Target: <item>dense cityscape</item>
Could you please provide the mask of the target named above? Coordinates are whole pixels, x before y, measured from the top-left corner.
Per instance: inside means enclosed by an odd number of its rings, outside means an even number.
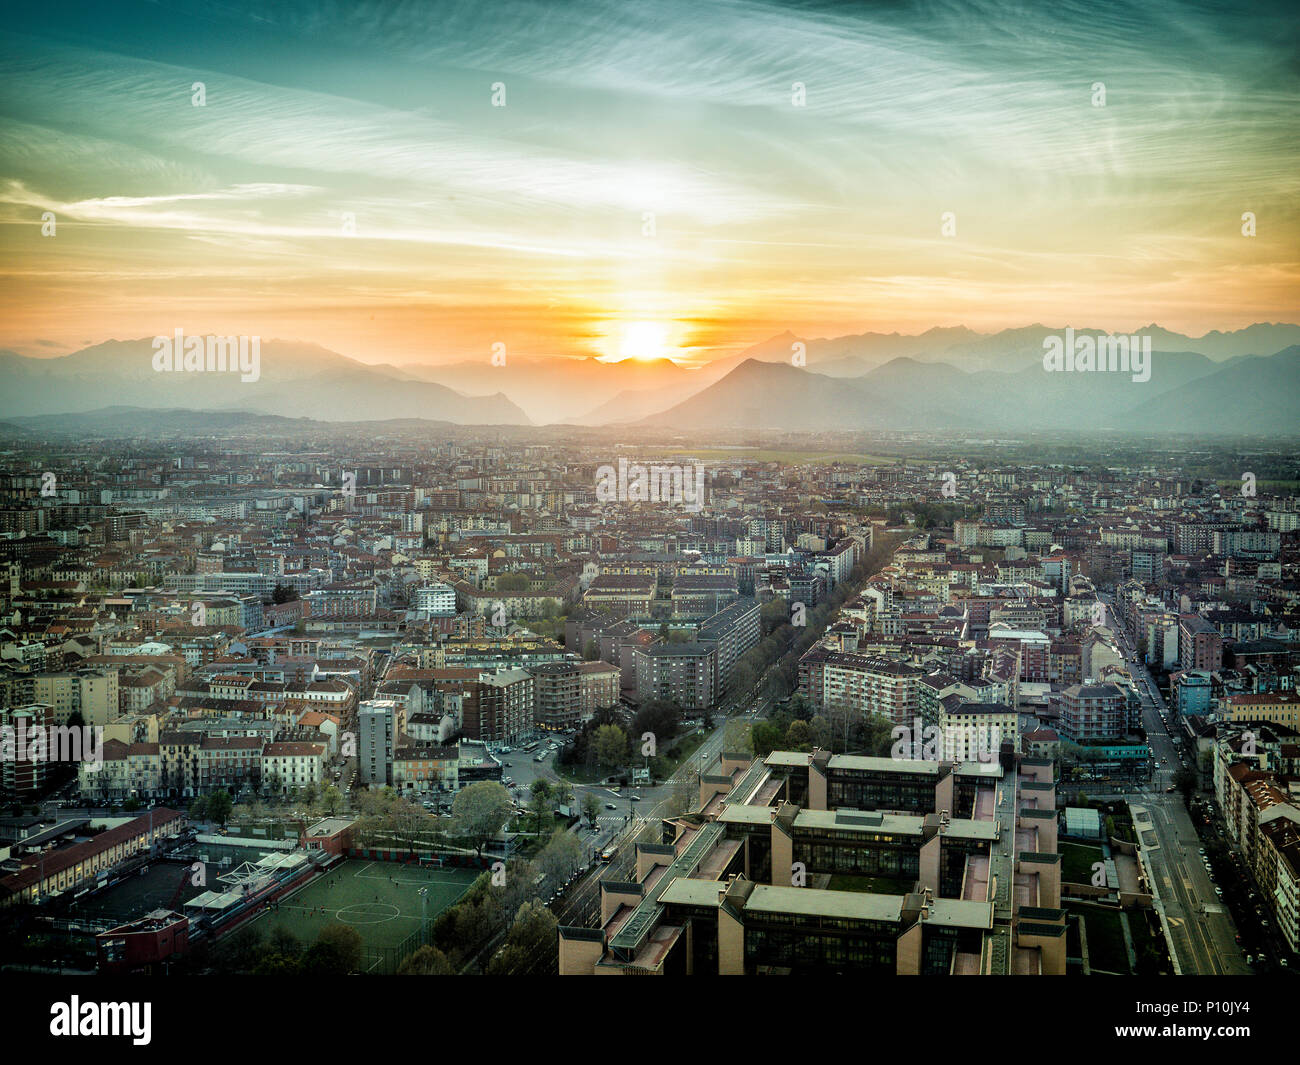
[[[320,424],[283,438],[192,434],[188,443],[139,438],[7,442],[0,547],[7,570],[0,635],[6,859],[0,890],[4,964],[38,971],[585,974],[602,969],[671,973],[1233,974],[1286,972],[1299,962],[1299,505],[1293,452],[1188,440],[1181,464],[1117,440],[1108,455],[1070,461],[1071,441],[858,437],[835,442],[784,433],[750,444],[547,440],[547,431],[414,427],[353,437]]]

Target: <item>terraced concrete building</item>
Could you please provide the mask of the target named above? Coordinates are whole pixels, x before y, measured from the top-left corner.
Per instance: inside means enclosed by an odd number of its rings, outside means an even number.
[[[695,813],[663,820],[661,840],[637,843],[633,879],[602,882],[599,927],[561,927],[558,932],[560,974],[739,974],[1064,975],[1066,968],[1066,917],[1060,906],[1061,874],[1052,761],[1015,757],[1007,747],[995,763],[954,763],[777,751],[760,760],[727,752],[702,780]]]

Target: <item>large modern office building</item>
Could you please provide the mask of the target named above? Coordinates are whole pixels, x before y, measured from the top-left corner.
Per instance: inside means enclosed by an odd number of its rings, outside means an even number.
[[[761,759],[726,752],[702,779],[696,812],[662,821],[662,840],[637,843],[633,879],[601,883],[600,926],[559,928],[560,974],[733,974],[1064,975],[1066,968],[1066,917],[1060,906],[1061,874],[1052,761],[1014,756],[1008,745],[993,763],[954,763],[777,751]]]

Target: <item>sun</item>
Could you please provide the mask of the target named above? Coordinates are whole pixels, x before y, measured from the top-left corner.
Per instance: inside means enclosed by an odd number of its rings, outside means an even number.
[[[667,357],[666,346],[668,335],[668,328],[660,323],[649,321],[636,321],[625,323],[619,350],[620,358],[624,359],[629,358],[648,361]]]

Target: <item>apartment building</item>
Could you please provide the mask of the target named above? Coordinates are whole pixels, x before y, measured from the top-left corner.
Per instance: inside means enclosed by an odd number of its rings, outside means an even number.
[[[466,739],[500,743],[515,743],[533,730],[536,699],[536,681],[531,673],[523,669],[504,669],[481,674],[462,703],[462,724]]]
[[[535,720],[538,727],[550,731],[562,731],[576,726],[582,721],[582,675],[579,662],[544,663],[531,667],[529,671],[535,679]]]
[[[893,659],[855,652],[827,652],[823,660],[820,691],[813,693],[812,704],[817,711],[847,713],[856,717],[880,715],[898,726],[910,726],[919,711],[918,685],[926,672],[920,667]]]
[[[1061,713],[1060,732],[1069,739],[1079,743],[1119,737],[1126,733],[1128,718],[1128,700],[1119,687],[1113,684],[1074,684],[1061,691]]]
[[[729,690],[735,664],[745,653],[758,644],[761,636],[761,612],[758,602],[751,598],[743,598],[730,604],[706,620],[696,632],[695,642],[714,648],[716,672],[713,685],[720,696]]]
[[[996,758],[1002,743],[1009,742],[1019,750],[1019,715],[1015,707],[999,703],[954,701],[946,700],[939,704],[938,726],[943,760],[964,761],[990,761]]]
[[[1241,694],[1228,696],[1220,701],[1220,712],[1224,718],[1234,723],[1245,723],[1282,725],[1300,732],[1300,692],[1287,690],[1254,694]]]
[[[326,744],[300,741],[268,743],[261,751],[261,775],[263,788],[281,796],[305,787],[315,787],[323,783],[328,749]]]
[[[35,701],[49,705],[52,710],[54,724],[65,725],[73,713],[79,714],[84,725],[103,726],[118,715],[120,710],[119,673],[116,669],[80,669],[74,671],[43,673],[37,674],[34,680]]]
[[[398,748],[393,759],[393,786],[399,793],[421,795],[441,791],[456,792],[460,787],[458,771],[460,756],[459,747],[424,744],[416,744]]]
[[[716,702],[718,695],[715,685],[716,669],[716,647],[700,643],[666,643],[635,649],[636,694],[641,702],[658,701],[669,702],[684,710],[706,710]]]
[[[358,733],[357,748],[358,782],[370,786],[380,786],[392,783],[392,767],[396,736],[399,730],[398,707],[392,700],[368,700],[361,703],[358,712]]]
[[[1211,624],[1198,614],[1180,614],[1179,619],[1179,660],[1182,670],[1219,670],[1222,666],[1223,640],[1221,635]]]

